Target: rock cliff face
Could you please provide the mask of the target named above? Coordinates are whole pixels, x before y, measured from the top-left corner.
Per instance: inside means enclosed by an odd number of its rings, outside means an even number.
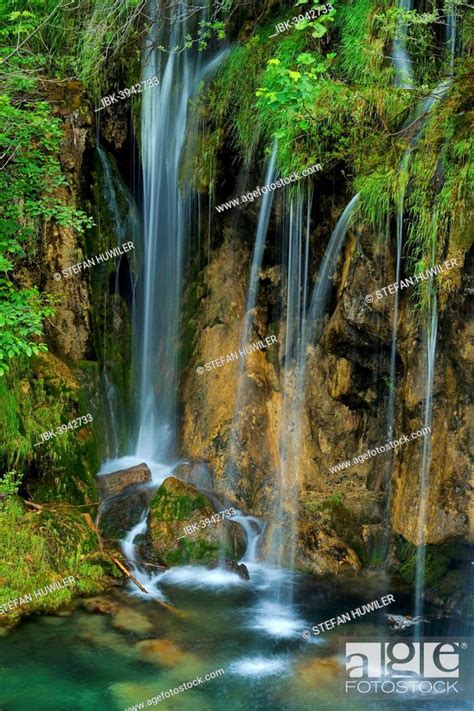
[[[418,522],[422,440],[411,442],[394,451],[348,467],[335,466],[387,441],[387,408],[394,299],[392,295],[368,305],[364,295],[395,281],[393,246],[381,243],[361,224],[354,224],[346,237],[320,339],[308,347],[304,410],[301,420],[301,447],[298,567],[316,573],[348,572],[379,561],[385,540],[420,544]],[[284,304],[279,306],[285,272],[272,246],[260,272],[259,293],[249,343],[275,335],[278,341],[270,347],[207,369],[205,365],[240,350],[253,238],[234,227],[230,213],[220,234],[214,236],[208,264],[190,282],[184,305],[183,352],[186,356],[181,389],[182,413],[181,447],[185,456],[210,464],[216,490],[239,504],[244,511],[263,517],[271,526],[274,485],[280,468],[279,443],[282,437],[292,438],[294,432],[280,432],[283,409],[283,377],[285,365]],[[469,512],[468,443],[469,417],[466,374],[473,359],[467,316],[469,293],[466,258],[461,247],[452,248],[442,257],[457,260],[457,265],[444,278],[437,343],[432,430],[432,458],[428,484],[427,521],[423,539],[431,545],[470,540]],[[48,337],[58,355],[76,361],[86,358],[92,347],[90,288],[84,274],[58,280],[53,275],[83,259],[83,249],[70,229],[52,225],[43,234],[42,278],[45,289],[64,297]],[[425,348],[422,328],[417,324],[408,289],[400,298],[395,403],[394,438],[419,430],[422,425]],[[67,201],[78,207],[90,167],[84,161],[91,143],[92,117],[84,103],[79,85],[54,90],[51,100],[64,124],[65,136],[62,166],[68,180]],[[333,227],[345,203],[341,199],[337,210],[314,225],[311,237],[312,275],[316,273]],[[112,149],[120,150],[126,140],[126,127],[121,114],[116,125],[105,120],[103,135]],[[278,223],[268,239],[274,244]]]
[[[354,225],[347,237],[338,268],[332,300],[319,344],[309,346],[305,390],[305,409],[302,421],[300,536],[297,557],[299,567],[318,573],[358,570],[362,564],[376,563],[380,558],[386,534],[394,541],[397,533],[414,545],[419,543],[418,520],[422,438],[399,447],[391,455],[382,454],[355,465],[330,472],[333,467],[387,441],[387,408],[394,299],[392,295],[368,306],[365,295],[394,281],[394,257],[389,245],[380,244],[362,225]],[[279,265],[262,270],[253,341],[274,332],[280,337],[276,347],[247,356],[237,408],[235,397],[239,375],[239,362],[229,363],[198,375],[195,368],[239,348],[250,260],[239,236],[228,233],[225,241],[214,248],[207,269],[198,278],[208,285],[194,314],[195,344],[182,391],[183,412],[182,447],[187,454],[207,460],[215,473],[217,487],[226,492],[231,484],[244,509],[271,521],[271,492],[279,469],[278,422],[281,416],[284,356],[283,323],[270,323],[268,303],[275,299],[274,283],[282,272]],[[442,301],[438,334],[432,429],[432,460],[428,488],[427,523],[424,535],[427,544],[438,544],[455,539],[469,539],[468,408],[465,374],[472,357],[465,320],[468,296],[461,251],[444,256],[457,259],[458,266],[445,275],[447,296]],[[425,354],[422,328],[416,323],[408,292],[401,297],[397,346],[397,373],[393,438],[417,431],[423,426],[424,370]],[[233,443],[231,436],[233,421],[241,435]]]
[[[87,280],[82,273],[65,278],[60,271],[84,260],[83,248],[75,231],[65,226],[49,223],[42,233],[42,285],[45,290],[53,294],[61,295],[56,315],[47,332],[48,338],[59,356],[78,360],[86,358],[91,333],[89,292]],[[84,163],[85,152],[90,139],[90,132],[93,126],[92,115],[85,102],[82,85],[77,81],[51,85],[49,100],[53,108],[53,114],[62,119],[64,135],[61,148],[60,161],[67,185],[60,188],[67,204],[75,208],[79,207],[83,185],[82,181],[86,173]]]

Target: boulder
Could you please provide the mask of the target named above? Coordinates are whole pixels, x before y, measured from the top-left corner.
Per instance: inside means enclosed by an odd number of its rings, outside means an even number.
[[[134,484],[145,483],[151,481],[151,473],[148,467],[145,463],[141,463],[132,467],[107,474],[102,474],[97,477],[99,491],[102,499],[115,496],[121,493],[128,487]]]
[[[103,538],[110,541],[123,539],[132,528],[142,520],[145,511],[148,507],[154,491],[149,487],[141,485],[134,485],[126,488],[121,494],[107,499],[102,503],[99,520],[99,528]]]
[[[387,614],[386,616],[388,621],[389,627],[394,630],[402,630],[404,629],[420,623],[421,621],[426,622],[428,621],[421,617],[413,617],[409,615],[404,616],[396,614]]]
[[[122,606],[112,618],[112,626],[121,631],[132,632],[136,634],[149,634],[153,629],[153,624],[145,615],[128,607]]]
[[[121,606],[116,602],[104,596],[97,596],[92,598],[88,598],[81,601],[82,605],[88,612],[102,614],[115,614],[119,612]]]
[[[185,462],[182,463],[173,471],[177,478],[184,482],[192,484],[202,490],[208,490],[212,491],[214,487],[214,483],[212,473],[205,461],[195,460],[197,461]]]
[[[173,642],[166,639],[148,639],[139,642],[135,645],[141,659],[147,662],[153,663],[159,666],[173,667],[181,663],[187,654]]]
[[[173,477],[168,477],[154,493],[150,505],[147,531],[140,543],[140,555],[148,562],[158,561],[166,566],[196,563],[208,563],[218,557],[220,548],[224,548],[226,557],[239,557],[245,549],[245,537],[240,526],[229,519],[210,521],[215,512],[212,502],[192,484],[183,482]],[[206,526],[206,518],[209,522]]]

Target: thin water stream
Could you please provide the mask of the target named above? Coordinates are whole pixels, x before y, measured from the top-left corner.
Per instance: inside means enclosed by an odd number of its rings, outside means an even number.
[[[407,39],[408,23],[403,16],[398,25],[396,35],[393,45],[393,54],[392,59],[395,70],[395,82],[398,87],[410,89],[413,85],[414,75],[412,61],[409,53],[407,49]],[[413,5],[413,0],[399,0],[398,7],[403,13],[411,12]]]

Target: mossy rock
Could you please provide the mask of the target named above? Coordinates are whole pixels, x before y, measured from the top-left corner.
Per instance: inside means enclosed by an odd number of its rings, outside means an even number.
[[[168,477],[155,493],[151,502],[147,531],[141,543],[140,552],[146,561],[150,561],[159,559],[167,565],[177,565],[195,563],[206,563],[218,558],[221,549],[228,558],[238,558],[244,551],[244,538],[241,528],[228,520],[221,520],[204,525],[205,518],[210,519],[215,512],[211,502],[191,484],[183,482],[173,477]],[[184,528],[195,525],[192,533],[186,534]]]
[[[471,609],[472,604],[469,600],[469,591],[465,589],[466,583],[466,576],[465,567],[470,564],[469,547],[460,541],[451,541],[437,545],[427,545],[425,552],[425,566],[424,585],[428,597],[438,605],[449,608]],[[411,543],[400,538],[396,545],[396,556],[398,563],[395,570],[407,584],[414,585],[416,579],[417,547]]]
[[[213,511],[210,501],[203,495],[192,485],[181,481],[173,477],[168,477],[153,497],[151,504],[151,511],[155,520],[160,521],[186,521],[196,511],[201,510],[206,517],[205,509]]]

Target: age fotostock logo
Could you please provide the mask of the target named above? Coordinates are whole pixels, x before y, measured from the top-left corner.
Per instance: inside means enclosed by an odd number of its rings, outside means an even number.
[[[345,693],[355,692],[361,694],[377,694],[387,696],[397,694],[415,694],[435,696],[452,694],[459,698],[461,693],[466,691],[461,685],[462,654],[469,646],[465,641],[455,641],[425,640],[416,642],[406,639],[399,639],[388,642],[354,641],[344,643],[346,656],[345,667],[349,679],[345,679]]]

